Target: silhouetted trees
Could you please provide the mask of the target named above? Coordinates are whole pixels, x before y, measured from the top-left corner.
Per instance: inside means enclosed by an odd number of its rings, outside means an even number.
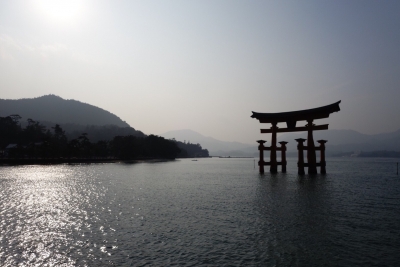
[[[167,140],[162,137],[157,136],[153,135],[150,135],[145,138],[144,139],[144,154],[148,156],[159,158],[175,158],[179,154],[180,150],[177,145],[173,141]]]
[[[83,133],[87,133],[90,138],[91,142],[106,141],[111,141],[116,136],[128,136],[130,135],[138,137],[143,137],[147,136],[140,131],[138,131],[131,127],[119,127],[115,125],[106,125],[102,126],[94,125],[89,125],[85,126],[73,124],[67,124],[62,126],[65,131],[66,129],[68,139],[72,139],[77,138]]]
[[[132,159],[138,157],[161,158],[176,158],[180,152],[180,150],[174,142],[155,135],[150,135],[143,138],[132,136],[119,136],[115,137],[111,143],[113,155],[114,155],[118,158],[125,159]]]
[[[113,155],[118,158],[125,159],[132,159],[139,156],[144,154],[143,152],[144,148],[142,143],[135,137],[131,135],[129,136],[115,136],[111,144],[111,150]]]
[[[209,155],[209,153],[207,149],[203,149],[200,144],[193,144],[189,142],[184,142],[176,141],[173,139],[177,144],[181,151],[178,156],[179,157],[208,157]]]
[[[4,147],[11,143],[17,143],[21,130],[21,128],[19,124],[19,120],[22,118],[18,115],[9,115],[11,116],[4,117],[0,117],[0,147]]]
[[[116,136],[111,140],[100,140],[95,143],[90,142],[90,135],[87,133],[82,133],[75,138],[68,140],[66,133],[58,123],[49,130],[40,123],[29,118],[25,128],[22,128],[20,122],[21,117],[17,115],[12,115],[5,117],[0,117],[0,149],[3,151],[2,156],[12,158],[94,158],[98,157],[107,158],[129,159],[144,158],[166,158],[170,159],[178,157],[193,157],[208,156],[208,151],[201,148],[200,144],[196,144],[184,143],[173,140],[168,140],[162,137],[154,135],[145,136],[140,134],[134,135]],[[104,135],[108,136],[113,132],[117,132],[121,130],[112,127],[103,128],[107,131],[106,135],[101,133],[101,127],[97,127],[96,130],[98,136]],[[121,131],[131,131],[129,128]]]

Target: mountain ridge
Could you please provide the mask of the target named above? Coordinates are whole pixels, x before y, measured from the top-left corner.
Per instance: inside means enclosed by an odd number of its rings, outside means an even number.
[[[84,125],[96,125],[100,126],[109,125],[115,125],[121,127],[129,127],[131,126],[116,115],[108,111],[90,104],[71,99],[64,99],[58,96],[50,94],[34,98],[10,99],[0,99],[0,116],[5,117],[13,114],[17,114],[22,117],[22,121],[25,121],[30,118],[36,121],[41,121],[52,122],[60,124],[65,124],[72,123]]]

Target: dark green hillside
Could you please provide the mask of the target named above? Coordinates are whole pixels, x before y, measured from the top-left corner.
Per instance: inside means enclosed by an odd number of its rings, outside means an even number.
[[[66,100],[60,97],[53,95],[48,95],[30,99],[7,100],[0,98],[0,117],[5,117],[13,114],[17,114],[25,119],[32,118],[40,122],[52,122],[60,124],[66,124],[70,123],[84,125],[97,125],[101,126],[106,125],[115,125],[121,127],[130,127],[127,123],[123,121],[117,116],[101,108],[74,100]]]

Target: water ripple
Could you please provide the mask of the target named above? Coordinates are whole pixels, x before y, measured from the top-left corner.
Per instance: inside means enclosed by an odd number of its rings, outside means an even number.
[[[260,176],[254,168],[252,159],[206,159],[195,162],[184,160],[166,163],[146,164],[107,164],[1,167],[0,174],[0,245],[0,266],[166,266],[170,265],[197,266],[351,266],[359,265],[376,266],[397,265],[400,230],[400,179],[388,171],[391,161],[342,159],[333,160],[328,165],[328,175],[311,177],[307,176],[298,177],[294,167],[288,168],[288,174],[266,175]]]

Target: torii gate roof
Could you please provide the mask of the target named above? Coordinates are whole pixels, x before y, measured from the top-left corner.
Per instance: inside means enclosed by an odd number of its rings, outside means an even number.
[[[340,111],[339,103],[342,101],[337,102],[329,105],[311,109],[296,111],[285,112],[277,113],[264,113],[252,112],[251,117],[258,119],[262,123],[272,123],[287,122],[288,125],[295,123],[296,121],[309,120],[328,118],[331,113]]]

